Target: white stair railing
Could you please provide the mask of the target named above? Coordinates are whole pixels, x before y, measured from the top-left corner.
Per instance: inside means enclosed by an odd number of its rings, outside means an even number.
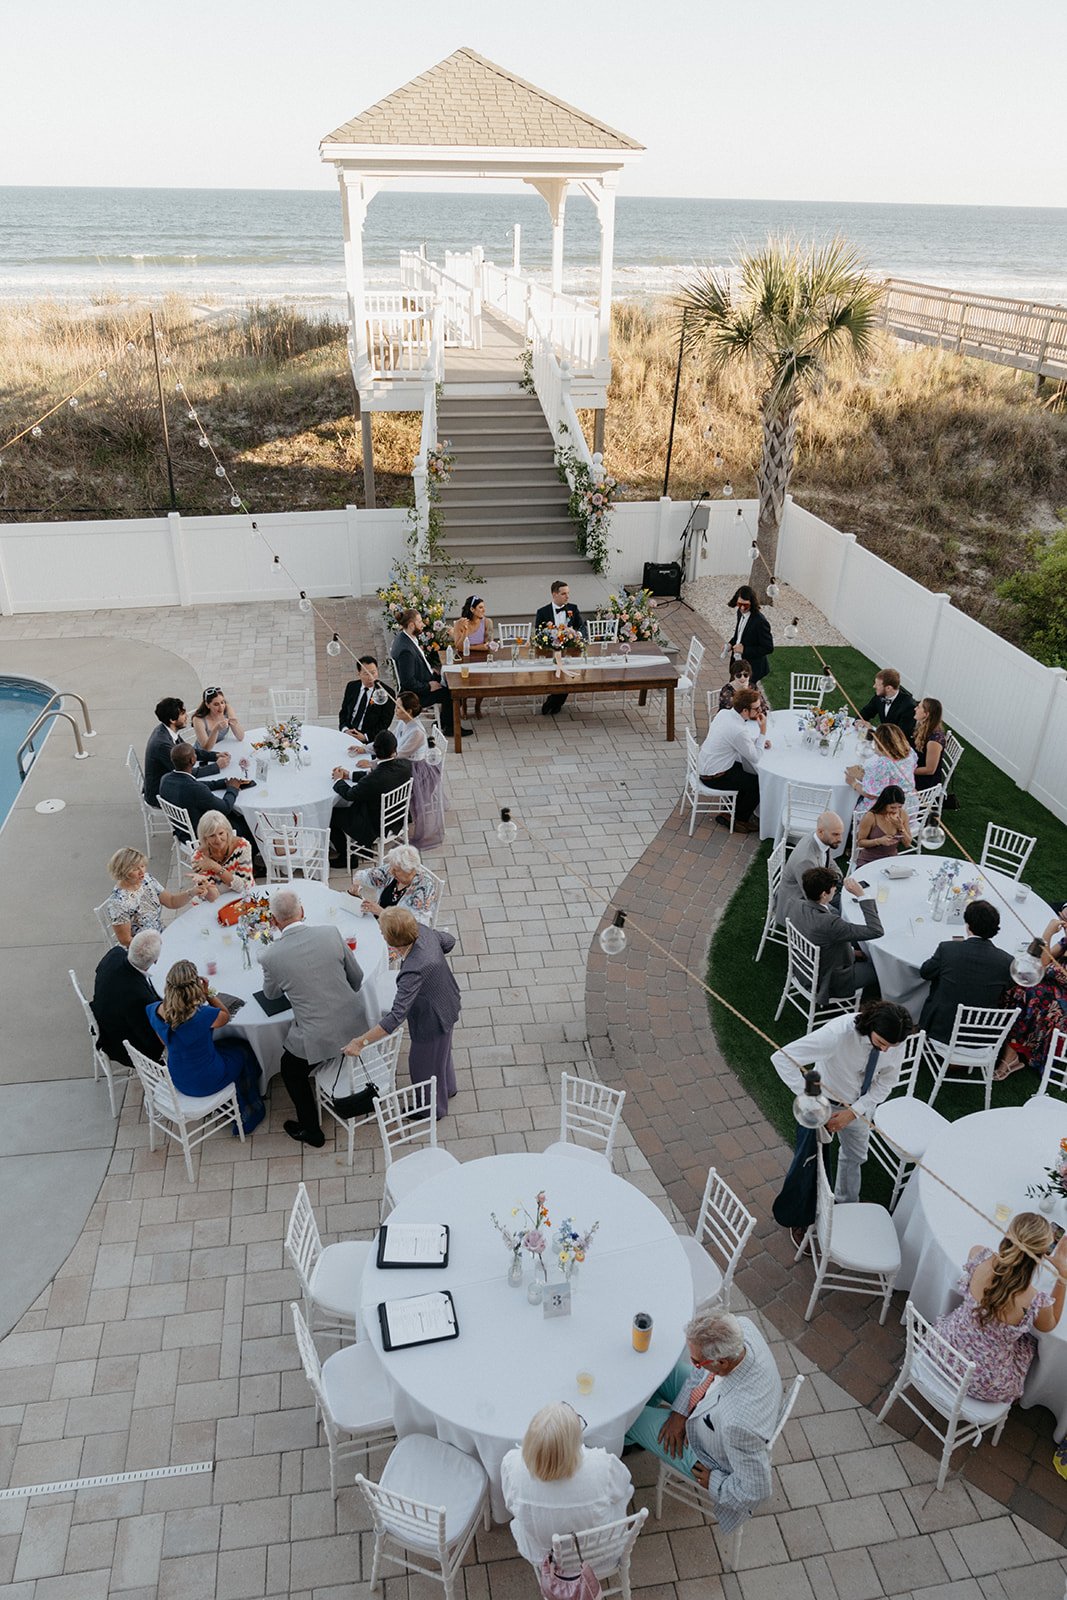
[[[412,476],[414,493],[418,560],[424,563],[429,557],[430,511],[431,507],[427,461],[429,454],[437,443],[437,384],[443,380],[444,364],[444,310],[439,302],[434,308],[429,361],[424,373],[422,420],[419,451],[413,464]]]
[[[591,454],[571,398],[572,373],[568,362],[559,360],[552,339],[535,318],[531,316],[532,372],[534,388],[551,431],[556,450],[572,448],[580,461],[592,472],[599,463]],[[568,482],[573,489],[572,475],[568,469]]]

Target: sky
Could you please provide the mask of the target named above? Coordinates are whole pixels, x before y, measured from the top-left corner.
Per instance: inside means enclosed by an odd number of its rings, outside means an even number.
[[[6,7],[3,34],[5,82],[0,104],[0,185],[325,188],[335,181],[316,150],[321,136],[464,44],[635,138],[648,150],[622,177],[621,192],[634,195],[1042,206],[1067,206],[1067,162],[1046,73],[1067,60],[1067,6],[1060,0],[897,0],[891,7],[862,0],[688,0],[540,0],[521,6],[502,0],[406,0],[404,6],[337,0],[301,7],[288,0],[105,0],[50,0],[49,5]]]

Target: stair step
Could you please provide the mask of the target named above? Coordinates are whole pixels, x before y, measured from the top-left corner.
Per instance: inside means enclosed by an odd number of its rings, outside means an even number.
[[[457,469],[471,465],[475,467],[487,467],[494,466],[517,471],[524,471],[530,466],[538,468],[555,467],[553,454],[544,446],[534,446],[526,447],[514,445],[503,446],[495,445],[472,445],[461,451],[455,450]]]
[[[443,526],[447,529],[471,528],[481,530],[490,529],[547,527],[554,532],[560,527],[573,526],[565,508],[534,505],[528,507],[518,506],[506,511],[490,508],[483,510],[463,509],[443,517]]]
[[[451,515],[463,509],[478,510],[496,508],[515,509],[524,505],[558,505],[566,508],[568,497],[562,485],[549,483],[530,485],[519,490],[514,484],[497,484],[485,486],[483,492],[478,492],[478,486],[466,484],[457,487],[454,482],[442,490],[439,504]]]
[[[527,521],[511,523],[497,522],[485,524],[455,523],[442,525],[440,537],[449,544],[485,544],[495,540],[504,545],[533,547],[540,540],[549,540],[553,543],[574,540],[576,531],[573,525],[565,522],[539,524]]]
[[[458,464],[449,482],[441,486],[440,493],[444,496],[457,489],[462,493],[478,490],[514,491],[518,493],[528,489],[546,489],[554,486],[566,495],[570,491],[560,482],[555,466],[526,464],[513,467],[504,465],[478,467],[465,462],[461,469]]]
[[[518,422],[513,426],[495,423],[491,426],[484,424],[449,426],[447,432],[443,423],[438,418],[438,435],[444,434],[454,444],[468,444],[484,442],[537,442],[547,444],[551,442],[551,434],[543,424]]]
[[[450,416],[457,415],[475,417],[503,415],[528,415],[544,417],[541,406],[537,396],[509,395],[494,398],[464,397],[442,397],[438,404],[438,414]]]

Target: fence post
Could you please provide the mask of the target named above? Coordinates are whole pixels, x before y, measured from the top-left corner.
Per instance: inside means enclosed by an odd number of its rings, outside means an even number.
[[[657,562],[663,561],[665,554],[665,546],[669,533],[670,524],[673,501],[669,496],[661,496],[658,501],[655,548],[652,559]]]
[[[1067,673],[1063,668],[1050,668],[1046,669],[1048,673],[1049,686],[1044,713],[1037,726],[1032,750],[1024,768],[1020,765],[1020,771],[1025,774],[1017,780],[1018,786],[1026,791],[1030,790],[1045,743],[1045,731],[1048,727],[1052,714],[1055,698]]]
[[[0,537],[0,615],[10,616],[14,615],[13,599],[7,574],[3,543]]]
[[[192,602],[185,554],[183,530],[180,512],[174,511],[167,514],[167,526],[179,606],[188,607]]]
[[[841,551],[834,597],[832,611],[828,619],[833,627],[838,628],[838,618],[840,614],[846,569],[851,552],[857,543],[855,534],[843,532],[840,536],[842,541]],[[846,631],[840,628],[841,633]]]
[[[361,554],[359,546],[359,510],[354,504],[346,504],[345,508],[346,520],[345,524],[346,534],[348,578],[349,595],[359,597],[363,594],[362,583],[362,571]]]

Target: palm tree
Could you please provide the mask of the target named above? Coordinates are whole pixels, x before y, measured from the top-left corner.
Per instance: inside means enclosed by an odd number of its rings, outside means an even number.
[[[687,349],[704,351],[716,373],[738,364],[750,367],[764,386],[761,397],[762,449],[757,476],[759,499],[757,546],[750,582],[762,600],[775,567],[781,517],[793,467],[798,414],[804,396],[818,389],[831,365],[841,360],[865,360],[871,352],[883,289],[869,277],[856,252],[839,238],[821,246],[804,247],[794,241],[770,239],[761,251],[741,257],[736,290],[729,274],[702,273],[681,290],[682,342]]]

